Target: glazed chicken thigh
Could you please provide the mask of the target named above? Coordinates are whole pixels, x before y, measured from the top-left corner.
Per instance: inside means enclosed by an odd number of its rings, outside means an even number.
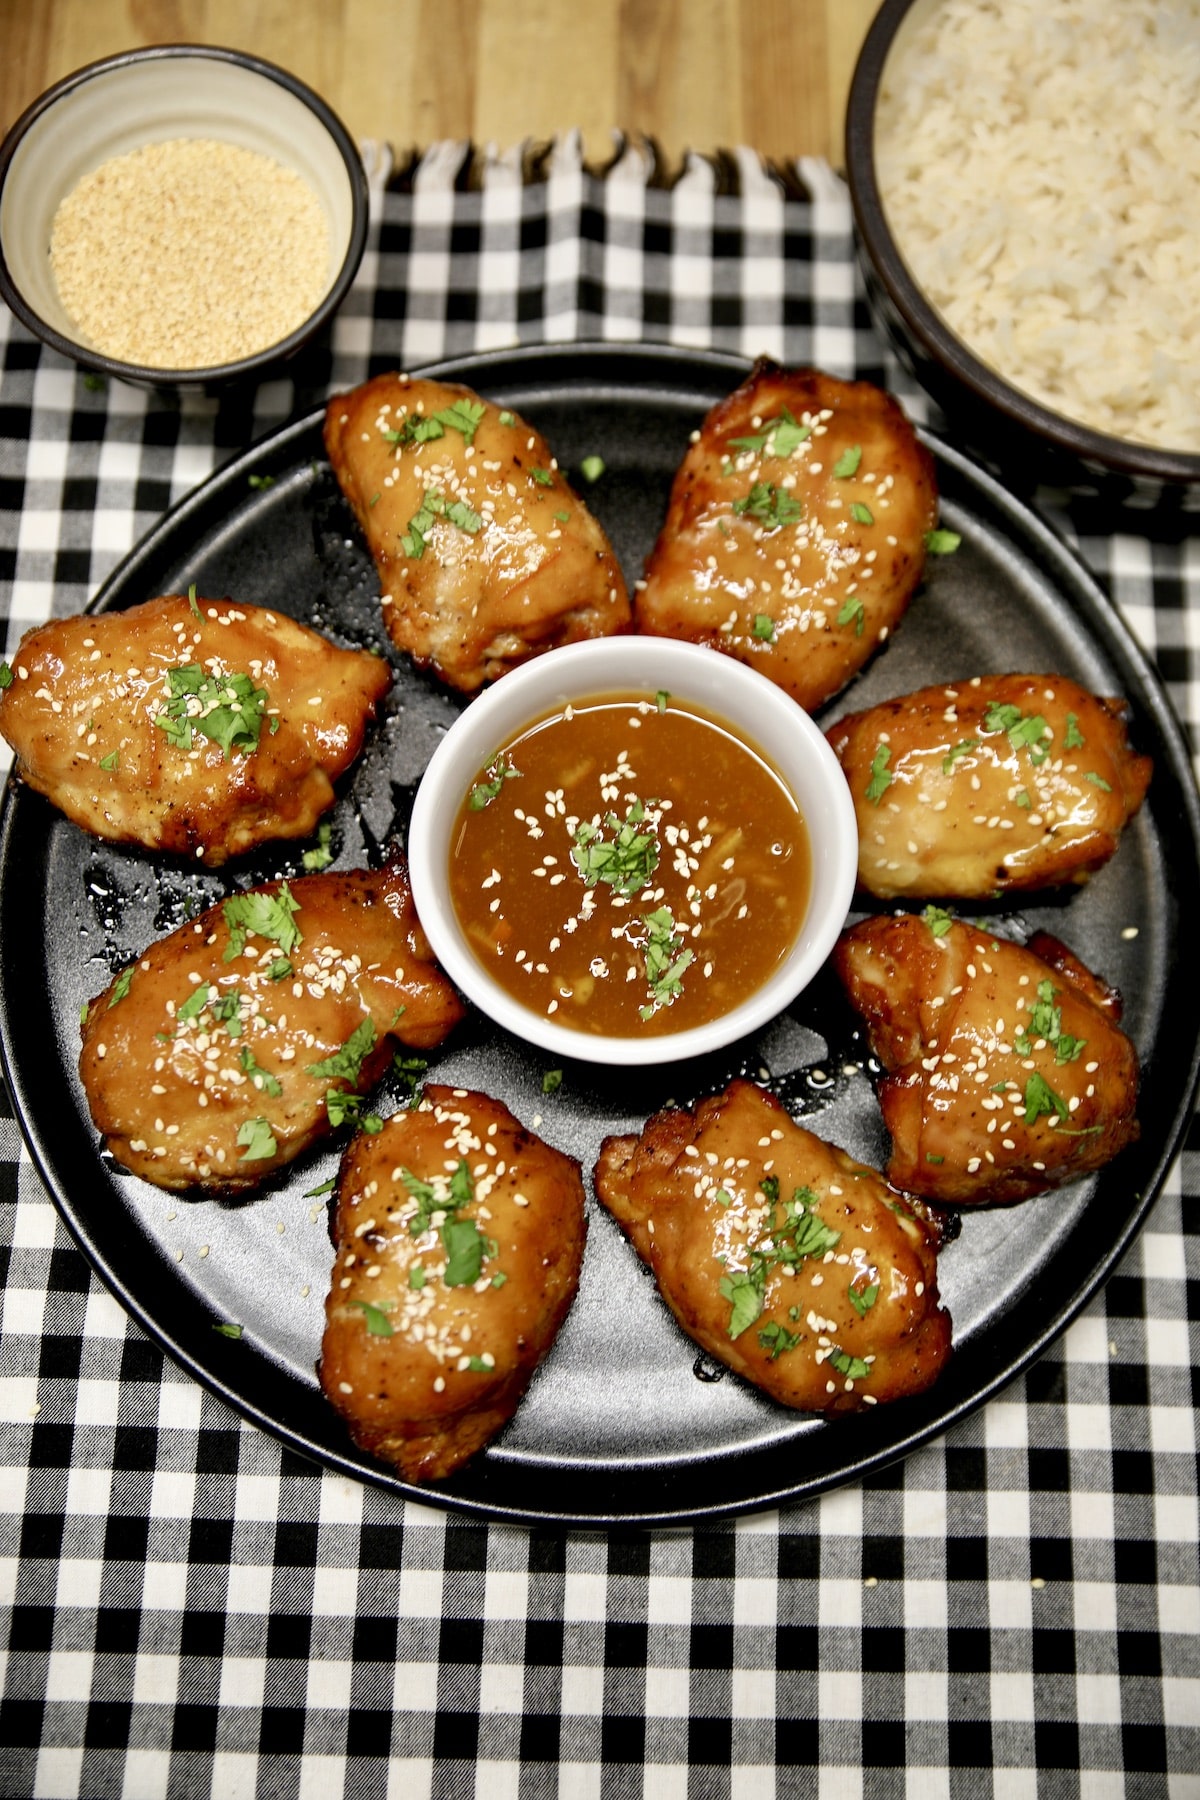
[[[463,1015],[461,1002],[433,960],[412,904],[406,869],[397,863],[381,871],[319,874],[235,894],[154,944],[87,1007],[79,1069],[94,1123],[117,1161],[157,1186],[228,1193],[253,1188],[332,1128],[359,1115],[359,1097],[379,1077],[397,1042],[422,1050],[438,1044]]]
[[[736,656],[776,682],[809,711],[815,710],[846,684],[898,625],[924,568],[927,535],[936,524],[937,502],[933,463],[895,400],[867,382],[848,383],[811,369],[785,370],[761,360],[744,383],[709,413],[676,474],[666,518],[635,600],[636,628],[645,633],[690,639]]]
[[[405,1478],[417,1482],[444,1479],[486,1444],[511,1417],[537,1366],[552,1345],[577,1290],[585,1237],[584,1193],[578,1163],[526,1131],[502,1103],[476,1092],[429,1085],[417,1109],[395,1113],[377,1136],[358,1135],[343,1158],[337,1189],[334,1262],[320,1366],[321,1386],[362,1449],[394,1464]]]
[[[631,608],[618,561],[601,527],[565,481],[544,438],[516,414],[486,403],[466,386],[386,374],[328,402],[324,440],[335,474],[367,540],[380,579],[385,626],[396,646],[453,688],[471,692],[541,650],[629,629]]]
[[[910,1207],[888,1190],[882,1176],[798,1125],[769,1093],[741,1079],[691,1112],[672,1108],[651,1117],[640,1136],[606,1138],[594,1173],[597,1193],[654,1274],[660,1293],[686,1333],[716,1358],[788,1407],[827,1412],[856,1410],[922,1391],[935,1380],[950,1351],[951,1319],[939,1306],[935,1269],[940,1227],[918,1206]]]
[[[231,600],[196,599],[193,595],[158,598],[127,610],[55,620],[26,634],[12,659],[11,681],[0,695],[0,730],[16,752],[18,774],[82,828],[102,838],[185,856],[215,867],[265,841],[307,836],[335,798],[334,782],[359,756],[368,722],[392,680],[387,663],[369,652],[343,649],[287,616]]]
[[[985,676],[926,688],[844,717],[826,735],[846,774],[859,822],[859,883],[878,899],[921,897],[991,898],[1002,893],[1084,881],[1114,854],[1126,823],[1139,809],[1151,777],[1151,759],[1133,753],[1127,742],[1123,702],[1095,697],[1066,676],[1009,674]]]
[[[934,1200],[968,1204],[1017,1201],[1099,1169],[1136,1137],[1137,1055],[1119,1025],[1120,997],[1049,934],[1035,934],[1026,948],[931,908],[925,914],[869,918],[842,935],[833,957],[852,1003],[867,1021],[871,1047],[886,1071],[878,1095],[893,1147],[886,1174],[895,1186]]]

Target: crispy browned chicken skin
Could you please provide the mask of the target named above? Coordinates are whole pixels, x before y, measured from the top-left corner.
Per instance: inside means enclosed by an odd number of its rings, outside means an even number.
[[[1062,675],[987,675],[923,689],[842,718],[826,735],[846,774],[859,819],[859,885],[878,898],[937,897],[977,898],[1083,881],[1114,854],[1124,826],[1142,803],[1153,768],[1149,758],[1132,753],[1126,735],[1127,708],[1120,699],[1100,699]]]
[[[966,1204],[1016,1201],[1101,1168],[1136,1136],[1137,1057],[1133,1045],[1119,1027],[1120,997],[1054,938],[1039,932],[1025,948],[931,909],[927,915],[870,918],[842,935],[833,957],[852,1003],[867,1021],[872,1049],[887,1071],[878,1091],[884,1119],[893,1141],[887,1175],[896,1186],[931,1199]]]
[[[655,1275],[661,1294],[685,1331],[715,1357],[788,1407],[825,1412],[847,1412],[922,1391],[935,1380],[949,1353],[951,1323],[940,1306],[935,1276],[939,1228],[921,1209],[898,1200],[878,1174],[796,1124],[771,1094],[738,1079],[722,1094],[689,1111],[668,1109],[651,1118],[640,1136],[606,1138],[595,1171],[596,1191]]]
[[[0,696],[0,730],[16,752],[18,773],[84,829],[106,839],[193,858],[214,867],[266,840],[305,837],[335,800],[334,782],[357,759],[368,723],[392,679],[387,663],[369,652],[338,648],[320,634],[281,614],[239,602],[172,596],[152,600],[127,610],[55,620],[26,634],[12,660],[13,681]]]
[[[159,1187],[233,1192],[253,1188],[356,1110],[354,1099],[377,1079],[397,1042],[422,1050],[438,1044],[463,1015],[463,1005],[433,959],[413,908],[406,869],[398,863],[383,870],[313,875],[236,894],[154,944],[87,1007],[79,1069],[94,1123],[117,1160]]]
[[[546,440],[517,415],[484,402],[466,386],[386,373],[328,402],[324,439],[333,468],[366,538],[380,578],[385,625],[395,645],[452,687],[470,692],[541,650],[629,629],[630,608],[623,576],[605,533],[559,473]]]
[[[361,1448],[393,1464],[414,1483],[443,1479],[484,1446],[511,1417],[536,1368],[551,1347],[577,1289],[585,1237],[584,1193],[578,1163],[525,1130],[503,1104],[480,1093],[429,1085],[417,1110],[395,1113],[377,1136],[358,1135],[342,1158],[334,1231],[336,1250],[320,1366],[321,1385]]]
[[[846,382],[811,369],[785,370],[761,360],[745,383],[710,412],[675,477],[666,521],[645,568],[645,585],[635,599],[636,625],[641,632],[690,639],[736,656],[777,682],[808,710],[816,710],[852,677],[898,624],[924,569],[926,534],[936,523],[937,501],[933,464],[895,400],[870,384]]]

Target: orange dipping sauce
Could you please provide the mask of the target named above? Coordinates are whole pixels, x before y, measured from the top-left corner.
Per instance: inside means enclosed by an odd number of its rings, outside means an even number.
[[[499,750],[462,802],[451,840],[449,887],[458,921],[481,964],[512,997],[535,1013],[582,1032],[622,1036],[671,1033],[707,1023],[732,1010],[762,986],[789,952],[803,923],[811,892],[811,857],[806,826],[793,795],[763,755],[714,716],[668,697],[618,694],[574,704],[536,721]]]

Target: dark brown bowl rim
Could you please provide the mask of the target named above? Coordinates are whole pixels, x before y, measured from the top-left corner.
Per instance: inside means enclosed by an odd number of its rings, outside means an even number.
[[[971,353],[924,298],[897,247],[888,225],[877,178],[874,147],[874,119],[883,70],[899,27],[917,0],[883,0],[860,51],[850,87],[845,130],[845,164],[855,223],[862,244],[897,313],[925,356],[949,371],[974,397],[995,409],[1011,422],[1075,457],[1125,475],[1169,482],[1200,482],[1200,455],[1139,445],[1091,429],[1049,409],[1011,385]]]
[[[71,92],[110,70],[136,64],[186,58],[232,64],[276,83],[300,100],[317,118],[335,144],[346,169],[351,189],[351,230],[342,266],[319,306],[289,335],[251,356],[223,364],[198,367],[156,368],[118,360],[62,334],[31,307],[12,277],[0,242],[0,294],[20,321],[49,346],[83,367],[142,386],[197,388],[255,376],[291,355],[320,331],[342,303],[356,275],[366,247],[369,208],[366,176],[356,144],[341,119],[316,92],[291,72],[267,60],[228,47],[179,43],[141,47],[96,60],[71,72],[38,96],[13,124],[0,145],[0,189],[2,193],[12,159],[32,124]]]

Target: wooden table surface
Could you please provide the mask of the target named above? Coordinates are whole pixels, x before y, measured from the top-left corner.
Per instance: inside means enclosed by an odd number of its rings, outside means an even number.
[[[0,0],[0,132],[48,85],[89,61],[137,46],[184,41],[244,48],[287,67],[323,94],[357,139],[388,140],[400,154],[447,137],[505,146],[579,127],[589,159],[604,160],[616,128],[653,137],[672,167],[688,149],[710,151],[746,144],[773,158],[822,155],[840,168],[844,105],[854,61],[879,0],[253,0]]]

